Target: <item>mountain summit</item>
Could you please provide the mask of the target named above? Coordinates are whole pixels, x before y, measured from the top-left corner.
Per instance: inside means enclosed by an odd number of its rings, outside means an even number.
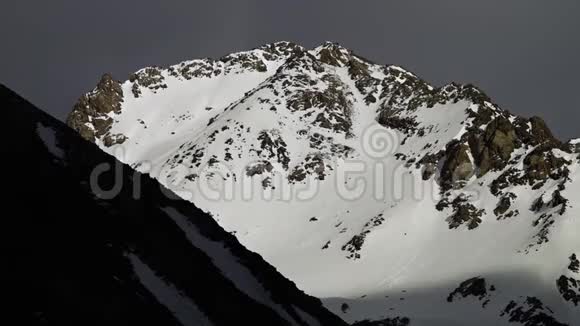
[[[436,88],[402,67],[378,65],[337,44],[328,42],[311,50],[289,42],[280,42],[214,59],[189,60],[166,68],[150,67],[139,70],[122,83],[105,74],[94,90],[82,96],[66,122],[84,137],[140,171],[148,173],[181,196],[212,214],[215,220],[248,248],[258,253],[308,293],[322,299],[326,306],[350,322],[425,325],[571,325],[579,323],[580,275],[575,267],[580,253],[580,214],[577,195],[580,191],[580,158],[578,141],[563,142],[557,139],[540,117],[519,117],[497,106],[483,91],[472,85],[451,84]]]

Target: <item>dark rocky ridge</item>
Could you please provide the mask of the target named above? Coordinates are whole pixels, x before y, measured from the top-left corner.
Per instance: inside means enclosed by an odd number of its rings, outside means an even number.
[[[222,230],[212,218],[189,203],[176,198],[148,177],[134,172],[77,135],[74,131],[40,111],[0,84],[0,99],[11,125],[2,129],[3,137],[18,138],[2,147],[3,157],[17,159],[17,164],[4,160],[6,175],[3,184],[9,188],[3,200],[15,210],[4,218],[3,239],[6,243],[4,294],[9,298],[7,319],[14,317],[22,324],[45,325],[197,325],[200,320],[180,317],[166,303],[162,303],[142,281],[129,257],[137,257],[164,283],[174,286],[183,300],[190,300],[213,325],[282,325],[299,324],[346,325],[343,321],[323,308],[319,300],[305,295],[256,254],[249,252],[238,243],[234,236]],[[169,208],[187,217],[186,223],[198,232],[200,240],[219,243],[230,252],[240,268],[245,268],[265,290],[266,300],[274,302],[277,309],[254,299],[241,290],[247,285],[227,277],[216,262],[224,257],[214,257],[212,252],[189,241],[184,232],[166,212]],[[119,194],[110,200],[100,199],[105,193],[90,188],[90,175],[100,163],[119,167],[121,174],[103,173],[98,180],[101,187],[107,190],[122,182]],[[100,99],[96,96],[93,103],[104,103],[112,99]],[[132,188],[137,186],[142,189],[136,198]]]

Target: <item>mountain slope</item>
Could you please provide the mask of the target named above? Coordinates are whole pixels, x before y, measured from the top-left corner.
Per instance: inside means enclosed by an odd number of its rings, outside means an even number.
[[[577,195],[580,191],[578,141],[564,143],[555,138],[540,117],[518,117],[495,105],[490,98],[474,86],[451,84],[436,88],[400,67],[375,64],[332,42],[310,50],[285,41],[219,58],[187,61],[167,68],[151,67],[140,70],[121,84],[106,74],[95,89],[81,98],[68,118],[69,125],[108,152],[142,172],[149,173],[178,194],[210,213],[221,226],[235,234],[242,244],[255,251],[309,293],[323,299],[327,307],[350,321],[410,318],[412,324],[511,324],[538,325],[552,317],[554,323],[572,324],[580,319],[577,305],[570,298],[578,293],[565,271],[570,256],[580,251]]]
[[[257,255],[244,249],[233,236],[223,231],[209,216],[190,204],[177,198],[154,180],[135,172],[80,137],[71,129],[40,111],[5,87],[0,85],[0,101],[10,124],[2,128],[2,137],[8,141],[2,146],[4,177],[4,203],[13,209],[5,211],[2,238],[7,255],[3,265],[3,291],[9,302],[9,312],[22,324],[57,325],[232,325],[236,324],[305,325],[346,325],[343,321],[323,308],[320,301],[304,294]],[[13,316],[2,314],[8,320]]]

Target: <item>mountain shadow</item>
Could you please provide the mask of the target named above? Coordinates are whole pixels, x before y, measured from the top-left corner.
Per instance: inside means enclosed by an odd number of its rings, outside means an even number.
[[[211,217],[188,202],[175,198],[155,181],[130,169],[82,138],[64,124],[47,115],[7,88],[0,85],[0,100],[3,110],[2,147],[4,220],[1,230],[6,252],[3,261],[2,290],[8,302],[6,319],[16,317],[20,324],[53,325],[346,325],[342,320],[324,308],[319,300],[305,294],[256,254],[248,251],[230,234],[221,229]]]

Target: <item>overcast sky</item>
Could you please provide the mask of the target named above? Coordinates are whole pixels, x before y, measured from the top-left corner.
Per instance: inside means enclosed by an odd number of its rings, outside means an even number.
[[[202,57],[218,57],[230,52],[253,48],[262,44],[279,40],[293,41],[307,47],[313,47],[327,40],[335,41],[376,62],[403,66],[436,86],[453,81],[476,84],[505,109],[524,116],[541,115],[561,138],[580,137],[580,1],[485,0],[365,1],[326,1],[304,0],[282,1],[232,1],[68,0],[37,1],[23,0],[3,0],[0,15],[0,82],[13,89],[37,105],[60,119],[64,119],[80,95],[92,89],[103,73],[110,72],[116,79],[125,80],[129,73],[145,66],[173,64],[183,60]]]

